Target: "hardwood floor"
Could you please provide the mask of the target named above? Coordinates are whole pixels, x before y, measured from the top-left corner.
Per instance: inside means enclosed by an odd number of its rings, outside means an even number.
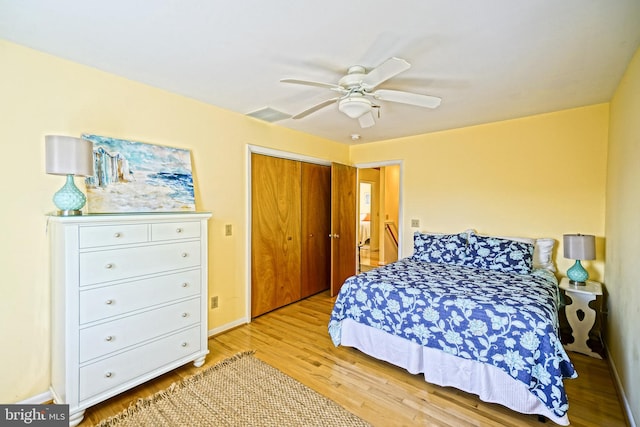
[[[361,272],[368,271],[377,267],[379,267],[379,251],[370,249],[369,245],[360,246],[359,255],[360,262],[359,269]]]
[[[302,301],[263,315],[252,322],[209,339],[210,353],[203,368],[195,368],[190,364],[130,391],[88,409],[81,427],[89,426],[126,408],[130,402],[162,390],[171,384],[221,360],[245,350],[255,350],[257,357],[335,401],[375,426],[529,426],[556,425],[548,421],[545,425],[539,422],[537,416],[519,414],[499,405],[482,402],[476,396],[453,389],[427,384],[421,375],[412,375],[402,369],[374,359],[350,348],[333,346],[327,332],[327,326],[333,300],[327,291]],[[569,417],[573,426],[623,426],[627,425],[606,360],[595,359],[575,353],[569,354],[579,374],[579,378],[565,382],[570,404]]]

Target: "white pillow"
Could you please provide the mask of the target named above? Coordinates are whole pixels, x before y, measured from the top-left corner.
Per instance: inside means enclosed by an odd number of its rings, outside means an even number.
[[[557,270],[552,258],[553,250],[555,244],[555,240],[551,238],[538,238],[535,243],[533,259],[533,264],[534,268],[540,268],[547,269],[555,273]]]

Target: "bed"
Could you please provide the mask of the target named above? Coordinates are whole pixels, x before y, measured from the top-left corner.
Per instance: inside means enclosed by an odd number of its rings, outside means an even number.
[[[370,214],[369,213],[365,214],[361,214],[361,217],[359,231],[359,245],[364,245],[368,244],[371,236],[371,227]]]
[[[414,374],[422,373],[426,381],[443,386],[451,386],[477,395],[484,401],[498,403],[521,413],[541,415],[561,425],[568,425],[568,403],[563,384],[564,379],[578,377],[560,341],[558,327],[559,291],[551,260],[553,239],[525,239],[481,236],[469,231],[456,234],[438,234],[416,233],[414,237],[414,254],[382,267],[348,278],[342,286],[333,308],[329,324],[329,333],[334,344],[353,347],[373,357],[401,367]]]

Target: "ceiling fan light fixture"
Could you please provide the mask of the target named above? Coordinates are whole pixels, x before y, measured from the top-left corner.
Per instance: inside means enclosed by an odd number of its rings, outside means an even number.
[[[358,118],[367,113],[371,110],[371,102],[366,98],[359,96],[349,97],[341,100],[338,106],[339,110],[351,118]]]

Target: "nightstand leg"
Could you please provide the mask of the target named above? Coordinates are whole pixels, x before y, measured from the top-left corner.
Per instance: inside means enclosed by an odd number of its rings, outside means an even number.
[[[572,304],[565,306],[567,320],[572,329],[572,334],[574,342],[565,346],[567,350],[583,353],[592,357],[602,359],[598,353],[594,352],[588,347],[587,343],[589,339],[589,332],[595,323],[596,317],[596,312],[589,307],[589,302],[596,299],[596,295],[573,293],[570,296],[572,300]],[[581,321],[577,313],[580,311],[585,314]]]

